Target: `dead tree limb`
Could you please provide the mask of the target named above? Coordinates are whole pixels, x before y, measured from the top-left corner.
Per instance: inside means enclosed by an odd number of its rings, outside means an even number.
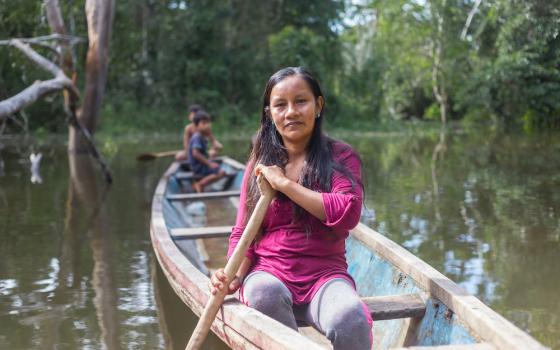
[[[476,0],[476,1],[473,7],[469,13],[464,26],[461,33],[461,39],[465,41],[470,26],[473,18],[482,2],[482,0]]]
[[[27,44],[22,42],[18,39],[13,39],[9,41],[11,45],[17,48],[21,51],[32,61],[40,67],[55,76],[54,78],[46,81],[37,81],[19,93],[3,101],[0,101],[0,121],[16,113],[49,93],[66,90],[70,96],[72,101],[78,101],[80,96],[73,82],[66,75],[61,68],[35,51]],[[81,125],[77,118],[75,104],[70,104],[67,109],[69,123],[81,133],[92,155],[99,163],[107,183],[112,183],[112,176],[105,162],[100,155],[94,143],[90,132]]]
[[[8,116],[27,106],[46,94],[56,91],[64,91],[64,107],[68,116],[69,130],[68,152],[72,154],[90,153],[99,163],[107,182],[111,183],[112,177],[108,168],[94,144],[92,134],[95,132],[105,88],[107,76],[109,41],[114,11],[114,0],[85,0],[85,7],[88,29],[88,49],[86,61],[86,67],[84,95],[81,106],[79,106],[80,97],[75,85],[76,75],[75,62],[72,52],[72,45],[82,40],[68,34],[60,9],[59,0],[43,0],[46,15],[52,34],[40,37],[5,40],[0,41],[0,45],[11,45],[16,47],[40,67],[54,75],[54,79],[46,81],[38,81],[18,94],[0,103],[0,122]],[[57,53],[58,65],[50,61],[32,49],[29,44],[40,45]],[[55,41],[50,44],[46,41]]]
[[[40,67],[54,76],[54,78],[46,81],[37,81],[19,93],[3,101],[0,101],[0,120],[15,113],[38,100],[40,98],[50,93],[66,89],[70,94],[79,99],[79,93],[72,82],[59,67],[32,49],[28,44],[24,43],[17,39],[10,40],[11,45],[19,49],[28,58]]]
[[[81,42],[85,42],[85,39],[77,36],[55,33],[43,36],[27,38],[15,38],[4,40],[0,40],[0,45],[10,45],[11,40],[18,40],[25,43],[32,44],[37,44],[49,41],[65,42],[71,45],[74,45]]]
[[[23,90],[19,93],[5,100],[0,102],[0,121],[14,114],[38,100],[42,97],[51,93],[60,91],[68,87],[67,83],[62,79],[58,78],[54,78],[46,81],[36,81],[30,86]]]

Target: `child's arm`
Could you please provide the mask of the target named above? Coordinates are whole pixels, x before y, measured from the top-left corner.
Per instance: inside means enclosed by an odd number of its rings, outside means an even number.
[[[212,162],[202,154],[198,148],[194,148],[192,151],[193,157],[198,161],[202,163],[211,168],[218,166],[218,164]]]

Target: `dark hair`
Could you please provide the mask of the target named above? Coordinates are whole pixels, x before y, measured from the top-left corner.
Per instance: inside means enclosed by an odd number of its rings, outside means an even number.
[[[191,104],[188,108],[189,113],[197,113],[199,111],[203,110],[201,106],[198,104]]]
[[[288,155],[282,139],[273,122],[270,113],[270,97],[272,89],[280,82],[289,77],[298,76],[305,80],[309,86],[316,100],[320,97],[324,98],[318,81],[304,67],[288,67],[280,70],[270,77],[264,90],[261,114],[261,121],[248,162],[254,168],[245,170],[252,172],[257,164],[263,164],[267,166],[276,165],[284,169],[288,161]],[[316,119],[306,154],[306,163],[303,168],[298,182],[305,187],[326,192],[331,190],[331,177],[333,170],[338,171],[350,179],[354,186],[355,180],[351,173],[339,163],[333,160],[331,152],[335,140],[328,137],[322,132],[322,122],[324,114],[324,105]],[[255,177],[250,175],[248,184],[246,220],[252,212],[259,197],[259,193]],[[296,220],[300,220],[303,216],[304,210],[294,203],[294,215]],[[306,232],[309,228],[307,223],[305,223]]]
[[[200,110],[194,115],[193,120],[193,122],[195,126],[199,126],[198,125],[201,121],[205,121],[210,122],[211,120],[210,116],[209,115],[206,111],[202,110]]]

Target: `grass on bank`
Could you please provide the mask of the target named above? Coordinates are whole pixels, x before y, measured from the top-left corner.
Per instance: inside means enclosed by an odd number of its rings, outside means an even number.
[[[106,105],[103,110],[97,135],[107,137],[114,136],[133,135],[181,135],[184,127],[188,121],[186,117],[187,113],[183,110],[175,111],[168,109],[149,108],[138,110],[136,106],[127,104],[118,108],[111,105]],[[326,132],[333,135],[372,134],[422,132],[439,131],[442,126],[438,121],[422,121],[418,120],[406,121],[399,121],[391,119],[379,119],[364,120],[341,117],[334,119],[327,116],[326,123],[324,127]],[[217,136],[231,138],[249,138],[258,129],[260,116],[256,115],[242,118],[238,115],[230,115],[227,110],[213,114],[213,131]],[[452,122],[446,126],[453,129],[460,127],[460,123]]]

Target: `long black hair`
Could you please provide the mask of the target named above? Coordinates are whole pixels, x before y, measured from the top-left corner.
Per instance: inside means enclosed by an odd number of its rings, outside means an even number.
[[[265,87],[261,112],[261,121],[248,162],[253,167],[245,170],[252,173],[256,164],[262,164],[268,166],[276,165],[284,169],[288,161],[288,154],[282,139],[273,122],[270,112],[270,98],[272,89],[280,82],[289,77],[298,76],[305,80],[312,92],[316,101],[320,97],[324,98],[318,81],[304,67],[288,67],[280,70],[270,77]],[[334,140],[326,136],[322,130],[322,122],[324,118],[324,105],[315,121],[312,135],[307,148],[306,161],[298,181],[304,187],[324,192],[331,191],[331,176],[334,169],[349,178],[354,186],[355,181],[351,173],[339,163],[334,161],[331,153]],[[255,176],[248,176],[249,182],[246,205],[247,221],[254,208],[259,197],[259,193]],[[304,210],[295,204],[293,208],[296,220],[303,218]],[[285,197],[281,193],[279,197]],[[306,224],[306,230],[310,227]]]

